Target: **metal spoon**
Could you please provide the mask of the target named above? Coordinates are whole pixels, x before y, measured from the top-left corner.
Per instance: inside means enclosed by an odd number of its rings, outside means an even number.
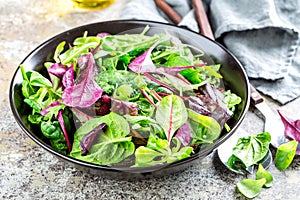
[[[237,142],[239,138],[248,136],[249,134],[242,129],[240,127],[230,138],[221,145],[220,146],[217,150],[218,155],[222,163],[230,170],[236,173],[241,174],[245,174],[250,173],[248,174],[253,174],[255,170],[255,168],[253,165],[244,170],[236,170],[229,167],[227,163],[229,159],[232,155],[232,151]],[[271,151],[269,150],[265,157],[260,162],[265,169],[266,169],[272,164],[273,160]]]

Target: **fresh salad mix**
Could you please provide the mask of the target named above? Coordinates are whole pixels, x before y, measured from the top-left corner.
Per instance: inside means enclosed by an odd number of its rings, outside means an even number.
[[[241,102],[241,98],[223,87],[219,64],[209,65],[201,60],[205,54],[196,47],[184,43],[179,39],[166,31],[150,36],[146,34],[150,27],[146,27],[142,33],[114,35],[107,33],[100,33],[95,36],[89,36],[86,31],[82,37],[76,38],[71,45],[64,41],[57,45],[53,58],[53,62],[45,62],[48,74],[47,78],[36,71],[26,71],[24,65],[20,66],[23,78],[22,91],[25,103],[33,109],[28,117],[29,122],[40,129],[43,136],[53,148],[62,153],[81,160],[101,165],[124,165],[132,167],[141,167],[171,163],[189,157],[201,149],[212,144],[219,137],[224,127],[229,131],[228,121],[235,111],[235,106]]]

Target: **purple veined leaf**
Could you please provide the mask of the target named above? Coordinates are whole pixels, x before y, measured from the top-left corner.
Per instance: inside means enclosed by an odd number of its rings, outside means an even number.
[[[61,79],[67,70],[68,68],[64,65],[60,63],[54,63],[49,69],[48,67],[48,71],[49,75],[52,74],[56,76]]]
[[[63,110],[60,110],[58,113],[58,114],[57,118],[59,122],[65,137],[68,149],[68,152],[71,152],[71,142],[70,142],[66,127],[65,126],[64,120],[63,117]]]
[[[85,63],[86,67],[81,72],[79,76],[75,81],[74,85],[65,89],[62,95],[62,99],[64,104],[70,107],[88,107],[94,104],[102,95],[103,91],[94,80],[95,75],[97,67],[94,58],[92,54],[87,54],[86,56],[85,54],[83,59],[87,59]]]
[[[81,110],[77,108],[73,108],[75,107],[71,108],[70,109],[74,115],[82,124],[94,118],[94,117]]]
[[[285,116],[281,111],[277,110],[284,125],[285,129],[284,133],[287,138],[293,139],[299,142],[300,142],[300,121],[299,119],[294,121]]]
[[[86,155],[88,152],[88,151],[93,144],[93,143],[98,136],[100,131],[104,130],[102,129],[107,125],[104,123],[102,123],[90,132],[85,135],[81,140],[80,142],[80,146],[82,154],[82,155]]]
[[[142,74],[145,72],[151,71],[155,71],[156,67],[152,61],[151,58],[151,53],[154,48],[159,44],[159,41],[157,41],[147,50],[141,55],[137,57],[129,63],[128,68],[134,72],[138,74]]]
[[[103,38],[107,36],[110,36],[112,34],[105,32],[101,32],[97,34],[97,37]]]
[[[187,122],[185,122],[177,131],[176,135],[174,136],[177,137],[179,140],[180,138],[181,143],[185,146],[189,146],[191,142],[191,128],[189,123]]]
[[[178,76],[178,73],[183,70],[191,68],[194,68],[194,66],[177,66],[173,67],[162,67],[163,71],[164,72],[171,75],[176,76]],[[159,72],[161,68],[158,68],[158,70]]]
[[[166,137],[170,145],[172,138],[177,130],[187,121],[188,117],[188,115],[184,102],[179,96],[175,95],[171,95],[164,97],[159,103],[157,109],[156,108],[155,118],[159,125],[164,129]]]
[[[175,93],[177,92],[175,89],[168,85],[155,78],[148,73],[144,73],[145,78],[146,77],[152,81],[166,88]]]
[[[49,108],[60,105],[60,102],[58,101],[56,101],[47,106],[43,109],[40,111],[40,114],[44,116],[47,115],[48,111]]]
[[[231,115],[228,111],[228,109],[225,109],[221,106],[215,101],[208,97],[203,95],[199,95],[201,96],[191,96],[188,101],[188,107],[195,112],[202,115],[208,116],[213,118],[219,123],[221,127],[223,127],[225,123],[229,120]]]
[[[116,98],[111,98],[111,111],[122,115],[126,115],[127,114],[133,116],[138,116],[138,106],[137,104],[133,102],[129,102],[121,100],[115,99]]]
[[[73,65],[71,65],[67,70],[63,76],[62,81],[64,87],[66,88],[70,87],[74,85],[75,73]]]
[[[103,116],[110,113],[111,103],[111,98],[107,95],[102,95],[102,97],[96,101],[95,106],[96,114],[99,116]]]
[[[140,88],[139,89],[140,91],[143,95],[148,101],[148,102],[154,106],[156,109],[157,107],[158,106],[154,103],[146,92],[146,91]]]

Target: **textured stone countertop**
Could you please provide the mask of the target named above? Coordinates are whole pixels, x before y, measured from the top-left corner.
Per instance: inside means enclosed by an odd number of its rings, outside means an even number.
[[[109,8],[102,10],[88,11],[75,8],[66,0],[0,0],[0,94],[0,199],[126,199],[245,199],[242,195],[237,192],[236,184],[247,176],[234,174],[225,168],[219,160],[215,152],[183,171],[178,173],[148,180],[136,181],[121,181],[107,178],[83,172],[58,159],[34,143],[18,126],[10,110],[8,94],[10,82],[14,72],[25,56],[41,43],[57,34],[80,25],[107,20],[117,19],[126,0],[118,0]],[[275,178],[273,186],[268,189],[263,189],[261,193],[256,199],[298,199],[300,192],[300,158],[296,157],[291,165],[285,172],[281,172],[272,164],[269,170]],[[244,130],[253,133],[260,133],[263,129],[263,121],[260,114],[251,106],[241,126]],[[300,98],[280,108],[293,118],[300,117],[299,110]],[[268,99],[267,103],[271,105],[274,110],[279,106]]]

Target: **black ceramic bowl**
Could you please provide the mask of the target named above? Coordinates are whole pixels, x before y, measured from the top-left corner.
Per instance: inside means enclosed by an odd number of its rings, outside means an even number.
[[[223,76],[225,87],[238,95],[242,98],[242,103],[238,106],[234,115],[228,123],[231,128],[230,133],[222,132],[221,137],[217,140],[210,147],[206,148],[186,159],[166,165],[140,168],[115,168],[88,163],[73,158],[60,153],[50,146],[47,142],[42,140],[38,130],[36,130],[28,123],[27,118],[29,111],[24,103],[21,88],[22,78],[20,69],[18,68],[15,73],[11,82],[10,91],[10,105],[14,116],[17,122],[29,137],[44,149],[61,159],[75,165],[77,167],[102,176],[108,176],[118,178],[146,178],[156,176],[160,176],[176,172],[184,169],[199,159],[204,158],[212,152],[232,135],[241,123],[249,107],[249,83],[247,77],[243,68],[236,58],[220,44],[194,32],[172,25],[148,21],[126,20],[120,20],[116,21],[110,21],[91,24],[78,27],[60,34],[48,40],[39,46],[28,55],[22,62],[26,70],[32,70],[43,71],[43,63],[52,59],[55,48],[62,41],[72,42],[76,38],[82,36],[85,31],[88,31],[89,35],[95,35],[100,32],[107,32],[113,34],[118,34],[125,31],[143,30],[146,25],[149,25],[155,32],[156,28],[163,29],[173,32],[178,33],[181,38],[184,42],[200,48],[208,55],[212,58],[213,62],[222,64],[220,72]]]

